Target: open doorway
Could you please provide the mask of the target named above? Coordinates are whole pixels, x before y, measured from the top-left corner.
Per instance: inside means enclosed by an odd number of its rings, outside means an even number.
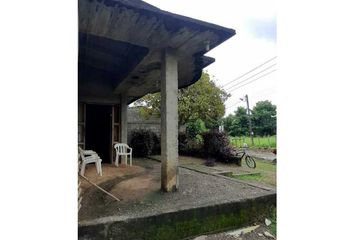
[[[110,157],[111,147],[111,115],[112,107],[105,105],[97,105],[87,104],[86,107],[86,149],[91,149],[98,153],[102,160],[102,163],[111,163]]]

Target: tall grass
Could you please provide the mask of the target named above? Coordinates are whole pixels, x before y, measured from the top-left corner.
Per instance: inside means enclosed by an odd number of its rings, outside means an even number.
[[[230,137],[230,141],[232,145],[238,148],[242,147],[245,142],[250,148],[276,148],[276,135],[272,136],[266,136],[260,137],[262,136],[256,136],[252,139],[254,139],[254,146],[252,146],[251,138],[247,136],[235,137]]]

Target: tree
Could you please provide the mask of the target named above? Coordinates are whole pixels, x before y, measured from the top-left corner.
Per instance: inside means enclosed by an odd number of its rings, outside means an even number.
[[[217,126],[222,117],[225,113],[225,107],[224,103],[230,95],[220,88],[216,86],[214,81],[207,72],[203,72],[201,78],[196,83],[186,88],[178,90],[178,110],[179,124],[182,125],[191,121],[195,121],[198,119],[202,120],[207,128],[213,128]],[[138,100],[137,100],[136,104],[144,107],[140,107],[140,113],[143,117],[148,118],[154,114],[160,115],[160,108],[161,96],[159,92],[154,94],[149,94]]]
[[[206,129],[205,124],[201,119],[196,119],[198,120],[188,122],[186,125],[186,127],[188,138],[192,139],[196,139],[197,137],[200,141],[201,137],[201,133],[202,134],[207,131],[207,127]]]
[[[254,131],[256,135],[272,135],[276,134],[276,106],[271,103],[270,101],[266,100],[264,101],[260,101],[256,103],[252,110],[252,120],[254,124]]]
[[[228,135],[232,135],[229,133],[231,132],[232,124],[233,121],[235,116],[233,114],[229,114],[227,117],[223,118],[223,120],[224,130],[230,134]]]
[[[265,135],[272,135],[276,134],[276,106],[271,103],[271,102],[267,100],[265,101],[261,101],[257,102],[252,111],[251,119],[253,127],[253,131],[255,134],[260,136]],[[249,135],[249,128],[246,110],[244,107],[238,107],[234,114],[230,114],[225,118],[223,120],[225,130],[232,136],[242,136]]]
[[[248,122],[246,109],[243,107],[238,107],[236,111],[232,114],[228,115],[229,116],[224,119],[224,126],[226,131],[232,136],[243,136],[248,134]]]

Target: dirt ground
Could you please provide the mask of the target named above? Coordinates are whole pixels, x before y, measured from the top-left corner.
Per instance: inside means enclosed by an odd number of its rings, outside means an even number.
[[[267,190],[215,176],[207,174],[203,174],[183,168],[179,169],[180,182],[179,191],[167,194],[160,191],[161,165],[159,162],[147,159],[134,159],[133,166],[126,166],[122,165],[118,168],[112,165],[103,165],[103,176],[98,176],[95,170],[94,164],[88,165],[85,175],[92,181],[121,200],[117,201],[111,197],[89,184],[82,180],[84,190],[83,193],[82,208],[79,213],[79,221],[89,221],[101,217],[116,216],[132,218],[146,216],[157,213],[174,211],[202,206],[207,206],[215,204],[262,196],[266,196],[274,194],[274,190]]]
[[[103,172],[102,177],[98,175],[94,164],[89,164],[91,165],[86,166],[85,176],[92,182],[98,185],[105,185],[104,189],[109,191],[112,195],[117,197],[123,201],[136,200],[138,201],[151,191],[158,190],[160,186],[160,179],[158,179],[145,169],[144,167],[135,165],[129,166],[122,164],[118,167],[111,164],[103,164],[102,166]],[[90,190],[98,190],[92,187],[92,184],[82,179],[81,180],[82,184],[81,185],[84,195],[89,193]]]
[[[99,176],[96,171],[95,165],[94,164],[90,164],[86,166],[85,175],[88,179],[96,184],[100,184],[109,180],[111,180],[118,177],[121,177],[133,175],[140,174],[144,172],[144,168],[137,166],[127,166],[123,164],[118,167],[118,168],[115,166],[111,164],[102,164],[103,173],[102,176]],[[82,188],[85,189],[92,186],[86,181],[81,179],[82,183]]]

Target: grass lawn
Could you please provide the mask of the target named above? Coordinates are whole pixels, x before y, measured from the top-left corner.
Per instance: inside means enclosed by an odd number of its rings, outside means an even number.
[[[264,180],[264,176],[258,175],[260,174],[257,174],[253,175],[243,175],[239,176],[233,175],[231,177],[242,180],[260,181],[263,181]]]
[[[245,175],[237,176],[233,175],[232,177],[238,179],[247,181],[252,182],[259,182],[267,184],[274,186],[276,186],[276,165],[271,163],[271,162],[263,160],[259,160],[255,158],[254,158],[256,162],[256,168],[253,170],[261,174],[249,175]],[[243,161],[243,168],[247,169]]]
[[[263,170],[263,171],[267,171],[275,173],[276,171],[276,165],[269,162],[270,161],[261,160],[257,160],[255,157],[256,163],[256,169]]]

